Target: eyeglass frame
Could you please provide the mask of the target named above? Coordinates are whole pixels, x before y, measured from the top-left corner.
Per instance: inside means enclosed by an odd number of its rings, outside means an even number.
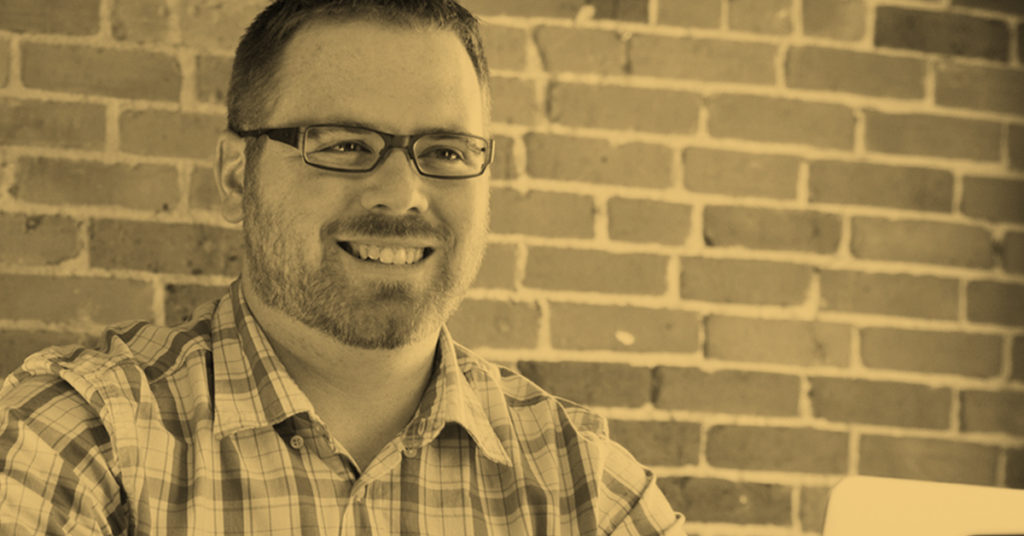
[[[246,130],[229,129],[240,137],[251,137],[258,138],[264,135],[271,139],[291,146],[299,151],[305,164],[330,171],[352,173],[364,173],[372,171],[381,165],[392,149],[402,149],[414,166],[419,174],[426,177],[442,179],[468,179],[483,175],[493,159],[494,139],[462,133],[446,131],[435,131],[412,135],[400,135],[380,131],[360,125],[353,124],[333,123],[286,127]],[[320,127],[332,127],[353,128],[372,132],[381,136],[386,144],[380,151],[380,155],[370,168],[363,170],[351,170],[339,169],[311,162],[305,150],[306,132],[310,129]],[[487,142],[486,158],[479,173],[468,175],[441,175],[426,173],[421,169],[419,163],[412,150],[415,143],[423,137],[447,134],[467,137]]]

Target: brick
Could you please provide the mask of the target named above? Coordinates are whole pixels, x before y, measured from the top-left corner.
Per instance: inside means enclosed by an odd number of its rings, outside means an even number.
[[[20,145],[98,150],[105,146],[105,106],[94,104],[32,101],[0,98],[0,145]]]
[[[527,33],[524,29],[496,25],[485,21],[480,24],[481,39],[486,51],[489,68],[497,70],[524,70],[526,66],[526,45],[528,37]]]
[[[697,131],[702,98],[697,94],[679,91],[615,86],[597,86],[567,83],[556,83],[551,88],[549,103],[549,116],[552,121],[572,126],[593,127],[632,131],[691,134]]]
[[[492,121],[499,123],[530,125],[535,123],[535,118],[541,113],[536,97],[534,81],[500,77],[492,77],[491,82],[492,108]]]
[[[471,347],[516,348],[534,348],[537,344],[540,319],[540,311],[537,305],[533,303],[504,302],[485,300],[464,300],[457,311],[452,315],[447,324],[455,339],[461,343]]]
[[[635,294],[660,294],[665,291],[667,258],[661,256],[645,254],[617,254],[594,250],[576,250],[541,247],[530,247],[524,283],[527,287],[550,289]]]
[[[8,263],[18,265],[55,265],[77,256],[82,248],[78,235],[80,223],[66,216],[31,216],[23,214],[8,214],[0,213],[0,263]]]
[[[648,0],[589,0],[589,4],[595,6],[595,18],[600,19],[614,19],[622,21],[641,22],[647,22],[648,18],[647,8]]]
[[[494,151],[492,161],[488,169],[492,178],[497,180],[506,179],[513,179],[518,177],[518,172],[516,162],[514,139],[504,136],[494,136]]]
[[[240,273],[243,250],[241,233],[237,230],[201,225],[177,224],[112,220],[97,220],[92,222],[90,233],[90,258],[92,266],[103,268],[140,270],[162,273],[236,275]]]
[[[883,97],[911,99],[924,98],[925,62],[918,59],[885,56],[877,54],[818,47],[795,47],[789,50],[786,65],[787,83],[789,87],[851,93]]]
[[[999,432],[1024,437],[1024,392],[995,392],[966,390],[961,392],[961,426],[963,431],[992,432]]]
[[[668,245],[681,245],[685,242],[690,231],[691,206],[675,203],[615,197],[608,200],[609,237],[614,240],[621,240],[635,242],[650,242]]]
[[[219,190],[215,178],[213,170],[211,168],[203,166],[195,166],[192,171],[190,178],[189,205],[192,209],[215,210],[219,210],[221,205]]]
[[[890,328],[862,328],[860,343],[862,360],[865,366],[872,368],[953,374],[977,377],[991,377],[1000,374],[1002,362],[1002,341],[1000,336],[936,331],[921,331]]]
[[[967,314],[968,320],[975,322],[1001,324],[1018,327],[1024,325],[1024,285],[1011,284],[986,281],[969,281],[967,288]]]
[[[96,161],[24,157],[19,160],[11,192],[13,196],[26,201],[59,205],[73,204],[80,205],[116,206],[157,212],[174,210],[179,204],[178,174],[175,166],[148,164],[107,163]]]
[[[114,37],[119,40],[141,42],[158,42],[167,40],[169,28],[170,10],[165,0],[115,0],[111,16],[111,30]]]
[[[682,268],[680,278],[680,298],[690,300],[767,305],[794,305],[802,303],[806,300],[811,281],[812,268],[805,266],[765,261],[722,259],[690,257],[682,259]]]
[[[852,110],[842,105],[816,103],[797,100],[745,95],[717,95],[708,100],[708,130],[713,137],[736,138],[766,142],[802,144],[818,147],[840,149],[853,149],[854,121]]]
[[[34,43],[22,43],[22,81],[26,87],[77,93],[95,94],[122,98],[176,101],[180,97],[181,79],[182,75],[176,59],[169,55],[142,51]]]
[[[809,198],[812,203],[830,203],[864,205],[907,209],[921,211],[950,212],[952,208],[954,182],[952,173],[945,170],[911,167],[902,167],[856,162],[826,161],[814,161],[809,163]]]
[[[1021,97],[1024,92],[1024,71],[1016,69],[985,67],[958,64],[950,62],[940,62],[936,69],[936,103],[944,106],[975,109],[1016,114],[1024,114],[1024,101]]]
[[[956,320],[958,313],[958,282],[953,279],[902,274],[874,273],[826,270],[821,273],[821,309],[826,310],[939,319]]]
[[[225,119],[219,116],[147,110],[123,112],[120,119],[121,140],[120,145],[121,150],[131,153],[148,155],[204,159],[211,159],[215,152],[217,140],[225,125]]]
[[[866,475],[971,484],[994,485],[997,459],[997,449],[993,447],[935,439],[901,438],[867,435],[861,437],[859,473]]]
[[[832,253],[838,249],[841,231],[841,219],[836,215],[807,211],[723,206],[707,206],[704,211],[705,241],[709,246],[722,247],[738,246],[754,249],[801,251],[819,253]]]
[[[529,191],[524,194],[512,189],[497,188],[491,190],[491,231],[500,234],[523,234],[540,236],[590,238],[594,236],[594,202],[592,197],[565,193],[537,191]]]
[[[196,97],[202,102],[221,104],[226,104],[227,94],[233,61],[231,57],[210,55],[198,55],[196,69]]]
[[[833,421],[920,428],[945,429],[950,426],[951,393],[949,388],[934,388],[922,385],[840,378],[812,377],[809,396],[815,416]]]
[[[848,436],[844,433],[792,428],[737,426],[714,426],[708,432],[706,452],[708,462],[711,466],[750,470],[764,470],[811,473],[846,473]]]
[[[512,244],[496,244],[492,243],[487,246],[483,260],[472,286],[476,288],[502,288],[512,290],[515,286],[515,275],[517,260],[516,246]]]
[[[966,176],[964,180],[964,188],[962,206],[963,213],[969,216],[987,220],[1005,222],[1024,222],[1024,181],[993,178]]]
[[[9,78],[11,49],[9,40],[5,38],[0,38],[0,87],[3,87],[7,85]]]
[[[852,221],[851,251],[856,258],[912,262],[980,268],[991,268],[994,264],[994,247],[991,234],[987,229],[977,226],[925,221],[905,221],[863,217],[855,217]]]
[[[796,195],[796,185],[799,173],[800,159],[788,156],[764,154],[754,154],[695,147],[684,150],[684,186],[691,191],[723,194],[733,196],[749,196],[782,199],[794,199]]]
[[[585,405],[638,407],[650,401],[651,383],[651,371],[647,368],[611,363],[594,363],[519,361],[518,370],[526,377],[551,393]]]
[[[888,114],[866,109],[866,145],[869,150],[887,153],[924,155],[937,157],[995,161],[1000,159],[1001,127],[996,123],[966,119],[915,114]]]
[[[952,4],[955,6],[961,6],[995,11],[1013,14],[1024,15],[1024,4],[1010,0],[953,0]]]
[[[265,0],[237,0],[230,2],[203,0],[182,0],[180,10],[181,16],[180,25],[182,40],[185,45],[201,49],[218,49],[226,51],[234,51],[246,27],[266,5]]]
[[[792,30],[792,0],[728,0],[729,24],[730,29],[751,32],[780,35],[789,34]]]
[[[828,500],[830,496],[830,488],[824,487],[802,487],[800,494],[799,517],[801,527],[807,532],[822,532],[824,525],[824,521]]]
[[[223,297],[228,289],[222,286],[192,285],[177,285],[171,284],[165,286],[164,303],[164,312],[167,325],[173,325],[187,321],[195,308],[207,302]]]
[[[630,41],[629,56],[630,73],[634,75],[709,81],[770,85],[775,83],[775,58],[777,47],[767,44],[729,41],[712,39],[702,39],[647,35],[634,35]]]
[[[726,370],[708,372],[691,368],[659,367],[654,370],[654,404],[656,408],[669,409],[682,409],[701,412],[758,415],[797,415],[800,386],[800,379],[795,376],[757,372]]]
[[[665,477],[657,481],[675,511],[685,512],[686,522],[721,522],[733,524],[789,525],[791,517],[791,488],[783,485],[742,482],[734,482],[722,479],[683,477]]]
[[[744,362],[777,363],[813,367],[827,366],[836,367],[848,367],[850,362],[851,330],[848,326],[829,323],[730,317],[713,315],[706,320],[706,354],[708,358]]]
[[[600,306],[557,302],[550,305],[551,345],[556,348],[588,350],[604,349],[641,352],[697,352],[700,322],[697,314],[685,311],[619,306]]]
[[[661,0],[659,6],[658,23],[665,25],[705,28],[717,28],[721,26],[721,19],[722,5],[720,0]]]
[[[641,463],[647,465],[676,466],[697,464],[700,445],[700,427],[699,423],[675,422],[656,422],[611,420],[608,423],[610,439],[622,444]]]
[[[90,35],[98,32],[100,24],[100,0],[6,0],[0,3],[0,29],[17,32],[80,35]]]
[[[934,53],[983,58],[1006,61],[1009,49],[1009,29],[1003,21],[956,14],[906,9],[897,7],[879,6],[876,13],[875,45]]]
[[[153,319],[153,291],[150,283],[139,281],[85,277],[62,277],[6,274],[0,277],[0,295],[4,296],[4,300],[0,300],[0,318],[23,320],[39,320],[51,323],[83,323],[105,324],[136,319]]]
[[[1017,33],[1017,55],[1018,59],[1024,58],[1024,23],[1019,23],[1016,29]]]
[[[476,15],[504,15],[538,17],[551,17],[574,18],[585,3],[584,0],[522,0],[515,2],[508,2],[501,0],[464,0],[459,3]]]
[[[1006,475],[1005,482],[1007,487],[1018,489],[1024,489],[1024,449],[1007,449]]]
[[[803,0],[803,31],[807,36],[821,37],[844,41],[855,41],[861,39],[865,32],[866,7],[862,0]]]
[[[77,334],[55,331],[40,330],[36,331],[16,331],[0,330],[0,380],[19,367],[27,356],[47,347],[72,344],[80,342],[83,336]]]
[[[527,172],[530,177],[589,182],[599,184],[615,184],[638,187],[667,188],[671,186],[672,151],[668,147],[639,143],[630,143],[613,146],[606,140],[531,133],[524,136],[527,155]]]
[[[1011,357],[1012,361],[1011,379],[1024,382],[1024,337],[1016,337],[1013,342],[1012,353]]]
[[[1008,143],[1009,147],[1010,167],[1019,170],[1024,170],[1024,125],[1017,125],[1011,124],[1009,127],[1009,136]],[[1024,39],[1024,24],[1022,24],[1021,31],[1022,39]],[[1024,57],[1024,43],[1022,43],[1022,57]]]
[[[1008,272],[1019,273],[1024,273],[1024,233],[1006,232],[1001,249],[1004,269]]]
[[[544,70],[551,73],[564,72],[578,72],[604,74],[624,74],[626,62],[626,46],[620,35],[613,31],[542,26],[535,30],[534,37]]]

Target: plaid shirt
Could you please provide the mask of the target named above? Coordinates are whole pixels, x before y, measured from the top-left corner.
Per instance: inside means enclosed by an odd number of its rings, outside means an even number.
[[[674,512],[656,485],[654,475],[608,437],[606,420],[581,407],[552,396],[513,371],[476,358],[442,332],[432,376],[415,416],[361,473],[327,432],[312,406],[277,359],[248,308],[236,280],[226,297],[198,308],[188,323],[170,329],[142,322],[115,326],[106,332],[104,350],[54,346],[32,355],[5,382],[0,392],[0,534],[379,534],[567,534],[682,534],[682,516]]]

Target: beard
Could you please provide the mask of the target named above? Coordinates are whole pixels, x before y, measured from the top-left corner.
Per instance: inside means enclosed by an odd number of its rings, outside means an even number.
[[[304,261],[300,237],[289,235],[287,230],[295,228],[285,215],[268,207],[260,197],[258,182],[247,172],[243,204],[247,267],[253,289],[263,302],[346,345],[369,349],[394,349],[435,334],[458,306],[479,269],[483,254],[486,232],[486,221],[462,242],[457,241],[450,229],[432,225],[417,215],[398,218],[368,212],[350,219],[333,221],[323,226],[316,246],[323,248],[319,266],[309,266]],[[341,234],[364,237],[387,237],[428,238],[439,246],[431,255],[442,253],[437,271],[425,287],[399,282],[356,283],[345,272],[334,255],[349,255],[329,238]]]

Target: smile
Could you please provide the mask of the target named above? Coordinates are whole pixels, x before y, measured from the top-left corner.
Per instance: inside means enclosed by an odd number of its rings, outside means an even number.
[[[389,265],[409,265],[418,263],[428,256],[433,252],[433,248],[405,247],[397,247],[351,242],[338,242],[339,247],[354,257],[366,262],[374,262]]]

